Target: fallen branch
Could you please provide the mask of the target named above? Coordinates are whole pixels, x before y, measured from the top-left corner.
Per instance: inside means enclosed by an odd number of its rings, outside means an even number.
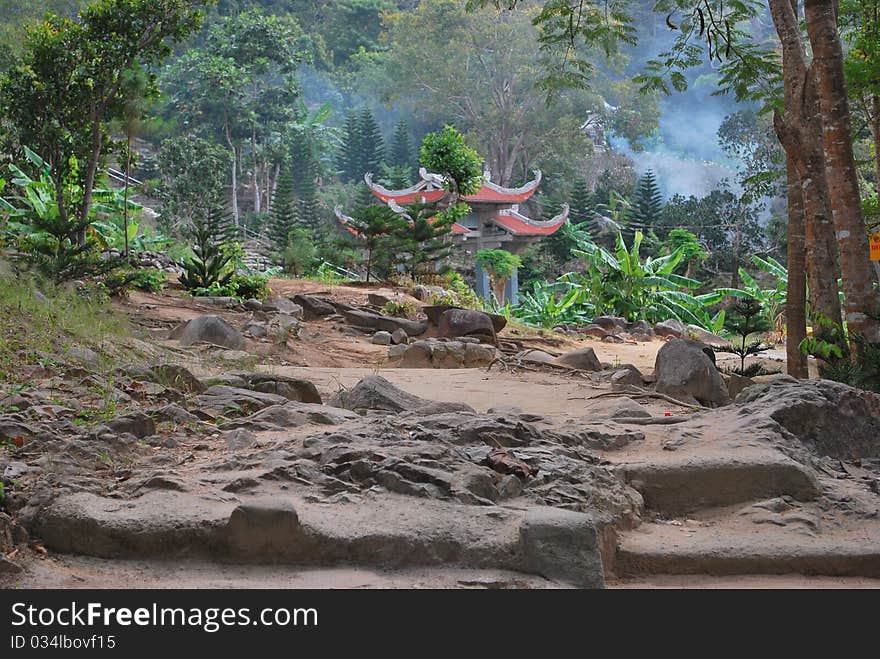
[[[689,404],[664,394],[643,389],[630,385],[626,390],[620,391],[613,391],[595,395],[587,398],[589,400],[604,397],[644,397],[660,399],[674,404],[679,406],[702,411],[707,409],[701,406]]]

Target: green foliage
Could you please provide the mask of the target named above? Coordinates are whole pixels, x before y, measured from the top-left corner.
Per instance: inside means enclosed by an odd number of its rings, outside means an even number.
[[[522,265],[521,259],[516,255],[508,251],[499,249],[485,249],[477,251],[475,258],[475,262],[488,270],[490,277],[505,280],[511,276],[515,270]]]
[[[685,229],[673,229],[668,233],[664,245],[669,252],[680,250],[682,253],[682,263],[688,269],[687,276],[691,276],[695,270],[697,265],[706,259],[708,255],[695,234]]]
[[[441,131],[427,134],[423,140],[420,150],[420,163],[429,171],[443,175],[450,189],[455,197],[474,193],[479,189],[482,178],[482,160],[478,153],[467,145],[463,136],[454,127],[446,125]]]
[[[549,328],[561,325],[584,325],[590,323],[592,309],[584,303],[585,292],[582,287],[573,285],[568,281],[559,281],[552,283],[536,282],[531,292],[521,293],[519,297],[519,303],[513,312],[516,318],[526,324]]]
[[[308,230],[301,228],[293,228],[288,235],[287,246],[281,255],[285,268],[295,276],[299,276],[311,269],[316,259],[317,250]]]
[[[225,193],[232,159],[228,150],[200,137],[188,135],[164,140],[158,154],[158,165],[162,175],[162,181],[155,191],[163,203],[159,221],[166,231],[175,232],[191,223],[195,217],[207,214]]]
[[[279,253],[288,248],[290,233],[296,228],[300,220],[298,200],[295,195],[295,185],[293,177],[289,174],[284,173],[279,176],[270,208],[268,224],[268,236],[275,246]]]
[[[784,315],[787,292],[788,273],[785,267],[770,256],[766,259],[753,255],[752,261],[759,268],[775,278],[775,286],[771,288],[762,288],[755,278],[742,268],[739,269],[739,276],[743,283],[743,289],[737,289],[724,287],[716,289],[716,292],[724,296],[730,296],[740,299],[752,299],[757,300],[764,312],[766,321],[777,330],[781,330],[784,325]]]
[[[413,302],[409,300],[397,301],[393,300],[389,300],[384,306],[381,311],[383,314],[411,319],[416,319],[419,314],[419,307]]]
[[[396,242],[402,234],[404,237],[409,230],[409,225],[407,221],[385,205],[373,205],[360,208],[350,220],[350,226],[357,231],[363,247],[366,253],[366,281],[370,281],[371,276],[378,270],[380,277],[387,277],[392,266],[397,262],[396,247]]]
[[[141,290],[152,293],[157,293],[161,292],[166,282],[166,276],[164,272],[154,269],[141,269],[121,268],[108,275],[104,280],[103,284],[109,297],[124,295],[131,289]]]
[[[230,281],[234,273],[233,254],[227,247],[227,232],[222,214],[219,210],[213,209],[207,216],[194,218],[190,229],[193,257],[183,262],[184,271],[179,278],[182,285],[188,290],[198,295],[215,295],[214,290],[225,287]]]
[[[640,179],[633,198],[632,219],[640,223],[643,230],[656,225],[659,220],[663,205],[662,196],[658,187],[654,173],[649,169]]]
[[[415,150],[410,137],[410,128],[408,122],[404,119],[400,119],[396,124],[387,159],[388,163],[398,171],[401,178],[399,182],[404,184],[395,187],[399,189],[408,187],[409,181],[417,175],[417,166]]]
[[[749,337],[755,334],[767,331],[772,327],[766,318],[761,301],[747,296],[736,299],[724,322],[725,330],[739,337],[739,342],[720,347],[713,347],[714,351],[734,354],[740,357],[741,361],[739,369],[734,369],[737,374],[746,376],[745,361],[747,357],[761,353],[770,348],[759,340],[748,342]]]
[[[575,182],[569,197],[570,214],[569,215],[571,223],[576,225],[588,221],[592,216],[594,204],[593,197],[588,188],[586,180],[582,177],[578,177]]]
[[[448,239],[453,224],[467,212],[468,208],[466,204],[457,204],[436,214],[432,204],[414,204],[406,207],[401,216],[405,221],[396,223],[391,229],[392,264],[401,266],[409,277],[416,281],[424,276],[434,274],[439,261],[448,256],[454,247]]]

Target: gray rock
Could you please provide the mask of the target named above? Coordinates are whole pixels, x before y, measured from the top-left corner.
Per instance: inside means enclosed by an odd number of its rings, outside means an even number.
[[[452,338],[467,336],[477,336],[486,341],[493,344],[497,342],[495,326],[492,317],[485,313],[478,311],[463,309],[448,309],[440,315],[437,323],[438,329],[438,336]]]
[[[138,438],[144,438],[155,434],[156,430],[155,423],[152,418],[143,412],[139,411],[135,411],[114,418],[104,423],[112,432],[120,434],[131,434]]]
[[[246,387],[255,391],[280,395],[290,400],[319,404],[323,402],[319,393],[313,383],[305,379],[287,376],[247,372],[237,373],[246,383]]]
[[[207,387],[192,374],[189,370],[182,366],[175,364],[160,364],[152,367],[155,381],[166,386],[172,387],[186,393],[202,393]]]
[[[417,410],[426,414],[450,411],[464,411],[473,413],[474,409],[463,403],[451,403],[430,401],[408,393],[400,389],[381,376],[375,375],[370,375],[361,380],[351,389],[338,392],[331,401],[331,405],[350,410],[381,410],[393,412],[413,411]]]
[[[252,311],[263,311],[263,304],[259,300],[251,298],[245,301],[244,304],[245,309]]]
[[[362,328],[367,328],[377,330],[384,330],[391,333],[401,328],[410,336],[419,336],[426,331],[427,326],[424,322],[384,315],[359,309],[341,309],[341,313],[347,323]]]
[[[297,295],[293,297],[293,302],[301,306],[303,310],[305,320],[313,320],[320,317],[332,315],[336,313],[335,308],[328,302],[318,297],[303,295]]]
[[[376,332],[371,339],[371,344],[382,345],[390,345],[392,342],[392,334],[386,331],[379,330],[381,331]]]
[[[408,343],[409,338],[406,332],[403,328],[399,328],[392,333],[390,338],[392,343],[396,344],[404,344]]]
[[[754,380],[750,378],[741,376],[732,372],[728,377],[728,391],[730,398],[735,400],[740,393],[749,386],[756,384]]]
[[[609,333],[606,329],[596,324],[591,324],[580,330],[580,333],[586,336],[601,339],[607,336]]]
[[[368,305],[382,309],[381,308],[385,307],[388,303],[392,301],[392,298],[388,296],[383,294],[373,293],[368,293]]]
[[[395,359],[402,358],[404,354],[408,352],[409,346],[407,345],[401,344],[399,345],[394,345],[390,346],[388,353],[389,358]]]
[[[712,361],[704,350],[705,346],[697,342],[681,339],[673,339],[664,345],[658,353],[655,363],[655,373],[657,380],[657,391],[669,395],[685,402],[696,401],[702,405],[712,407],[724,405],[730,402],[726,384]]]
[[[176,404],[172,403],[160,408],[149,412],[155,421],[162,422],[172,422],[177,424],[198,423],[200,419]]]
[[[497,486],[498,494],[500,499],[513,499],[521,495],[523,491],[523,484],[521,479],[518,476],[510,474],[503,477]]]
[[[319,425],[336,425],[351,420],[359,418],[358,415],[348,410],[315,404],[291,401],[281,405],[273,405],[243,418],[222,424],[222,429],[230,429],[241,428],[253,431],[261,431],[291,428],[312,424]]]
[[[644,386],[644,381],[642,373],[634,366],[629,364],[623,364],[611,375],[611,383],[613,387],[635,386],[640,387]]]
[[[556,359],[554,363],[576,369],[588,371],[602,371],[602,366],[593,348],[585,348],[564,354]]]
[[[262,303],[262,310],[271,313],[281,313],[298,319],[302,319],[304,314],[304,310],[302,306],[284,297],[279,297],[267,300]]]
[[[552,363],[558,358],[544,351],[533,349],[529,349],[520,352],[515,355],[515,359],[525,362],[538,363],[536,364]]]
[[[220,385],[215,385],[210,387],[202,394],[197,397],[195,403],[201,408],[206,408],[221,414],[249,414],[269,406],[282,404],[286,403],[288,399],[280,395]]]
[[[256,442],[256,434],[249,430],[242,428],[237,428],[232,430],[226,431],[221,433],[221,437],[229,450],[240,450],[250,448]]]
[[[624,332],[627,328],[628,322],[625,318],[619,317],[601,316],[593,319],[593,324],[597,325],[608,332],[611,333]]]
[[[725,346],[729,345],[729,341],[696,325],[689,324],[686,328],[687,337],[710,346]]]
[[[74,345],[69,347],[66,352],[66,356],[84,365],[91,366],[97,366],[100,362],[99,354],[87,347]]]
[[[251,501],[240,505],[232,511],[224,533],[226,543],[233,557],[246,558],[251,561],[260,558],[271,561],[276,561],[290,554],[300,538],[305,535],[296,511],[290,500],[277,499]]]
[[[233,328],[221,317],[213,315],[208,315],[195,318],[172,331],[171,338],[178,339],[181,346],[187,347],[202,342],[216,345],[233,350],[240,350],[244,348],[245,342],[241,334]]]
[[[244,331],[249,334],[255,338],[264,338],[268,336],[268,332],[267,328],[263,325],[258,323],[250,323],[245,326]]]
[[[680,321],[676,319],[670,319],[656,324],[654,327],[654,332],[657,336],[666,337],[682,338],[687,336],[687,327]]]
[[[528,571],[536,573],[550,579],[567,582],[583,588],[604,588],[604,571],[600,550],[601,542],[600,531],[591,515],[548,507],[529,510],[520,527],[520,539]]]

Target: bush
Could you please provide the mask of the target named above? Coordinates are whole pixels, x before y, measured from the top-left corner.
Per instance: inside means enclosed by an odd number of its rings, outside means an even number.
[[[419,307],[413,302],[408,300],[400,301],[395,301],[391,300],[381,310],[383,314],[411,319],[416,319],[419,314]]]
[[[268,285],[269,279],[268,275],[253,274],[249,275],[241,274],[232,274],[226,283],[215,282],[209,286],[193,288],[190,292],[196,297],[233,297],[241,300],[252,299],[265,299],[271,292]]]

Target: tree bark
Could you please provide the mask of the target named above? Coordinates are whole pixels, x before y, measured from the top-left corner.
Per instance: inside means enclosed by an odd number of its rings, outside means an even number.
[[[102,142],[100,123],[97,119],[93,119],[90,152],[85,174],[85,178],[83,184],[83,198],[80,209],[79,217],[84,222],[88,219],[91,210],[92,196],[101,152]],[[78,238],[79,244],[84,244],[85,240],[85,229],[82,229]]]
[[[836,3],[825,0],[804,0],[807,31],[813,52],[813,66],[815,70],[820,112],[822,117],[826,172],[838,245],[845,303],[846,319],[851,337],[858,334],[871,343],[880,343],[880,321],[876,317],[880,310],[880,297],[873,287],[873,278],[869,262],[869,248],[866,228],[862,212],[850,127],[850,118],[843,64],[843,54],[837,26]]]
[[[129,198],[131,155],[132,133],[130,124],[127,128],[127,139],[126,162],[124,192],[123,227],[124,233],[124,255],[127,262],[130,257],[130,250],[128,233],[129,219]]]
[[[800,344],[806,337],[806,299],[805,236],[803,196],[795,164],[791,159],[787,161],[788,194],[788,234],[787,255],[788,277],[785,312],[786,322],[786,351],[787,373],[795,378],[804,379],[808,377],[807,357],[800,351]]]
[[[873,136],[874,146],[874,163],[876,182],[876,190],[880,194],[880,96],[872,95],[871,97],[872,109],[870,118]]]
[[[782,45],[785,114],[774,113],[774,129],[799,182],[804,222],[805,265],[811,315],[826,318],[838,325],[842,320],[838,291],[837,243],[834,234],[825,171],[821,124],[818,114],[818,105],[812,71],[807,65],[803,40],[796,13],[797,0],[769,0],[771,14]],[[833,340],[827,332],[823,339]],[[839,336],[837,342],[846,348]],[[789,264],[790,277],[793,267]]]

